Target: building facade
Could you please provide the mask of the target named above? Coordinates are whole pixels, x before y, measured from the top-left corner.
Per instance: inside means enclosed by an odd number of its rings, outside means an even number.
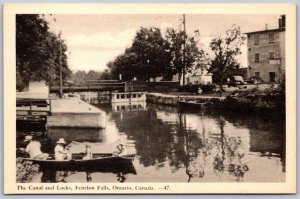
[[[245,33],[247,36],[248,58],[248,69],[249,77],[254,77],[261,78],[264,82],[271,83],[278,83],[284,80],[285,70],[285,17],[284,15],[279,18],[279,29],[268,29],[260,31],[251,32]]]

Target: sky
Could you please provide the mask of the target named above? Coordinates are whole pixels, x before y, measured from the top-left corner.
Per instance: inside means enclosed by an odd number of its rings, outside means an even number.
[[[106,64],[117,56],[123,53],[126,47],[130,46],[137,31],[142,27],[157,27],[161,28],[163,35],[167,27],[171,27],[177,30],[182,29],[182,15],[170,15],[138,14],[134,15],[126,14],[95,14],[91,15],[85,14],[61,14],[59,15],[46,15],[46,19],[49,23],[50,31],[57,33],[61,32],[63,41],[64,39],[68,47],[68,63],[71,70],[75,72],[78,70],[90,71],[88,70],[102,71],[106,69]],[[244,15],[240,14],[236,15],[230,14],[186,14],[186,29],[188,34],[194,35],[196,29],[199,31],[199,39],[204,49],[207,50],[209,45],[210,40],[214,37],[223,35],[227,29],[231,28],[233,24],[239,25],[242,33],[254,31],[264,30],[267,24],[268,29],[278,28],[278,19],[281,15]],[[247,47],[246,44],[242,46],[242,54],[238,59],[243,67],[247,67]]]

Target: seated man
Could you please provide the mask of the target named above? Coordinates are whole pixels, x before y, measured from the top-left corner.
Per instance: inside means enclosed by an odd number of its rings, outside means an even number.
[[[29,155],[31,159],[39,159],[44,160],[48,158],[50,154],[44,153],[41,151],[41,145],[39,141],[37,141],[33,140],[33,137],[29,135],[28,134],[25,138],[24,142],[27,143],[28,143],[25,150]]]

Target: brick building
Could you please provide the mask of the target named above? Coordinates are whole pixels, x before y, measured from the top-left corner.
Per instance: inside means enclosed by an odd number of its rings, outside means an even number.
[[[285,15],[282,15],[279,20],[279,28],[275,29],[267,29],[259,31],[244,33],[247,34],[248,59],[249,75],[250,77],[254,76],[259,77],[266,82],[280,82],[283,80],[285,68]]]

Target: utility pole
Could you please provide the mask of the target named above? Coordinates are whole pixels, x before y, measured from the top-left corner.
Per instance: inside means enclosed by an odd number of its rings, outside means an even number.
[[[61,99],[63,95],[62,82],[62,53],[61,38],[61,31],[58,36],[59,36],[59,66],[60,70],[59,73],[60,71],[59,78],[59,96]]]
[[[186,55],[185,57],[186,51],[186,29],[185,18],[185,14],[183,14],[183,24],[184,32],[183,30],[184,35],[183,44],[183,68],[182,72],[183,80],[183,85],[185,85],[185,76],[186,60]]]

